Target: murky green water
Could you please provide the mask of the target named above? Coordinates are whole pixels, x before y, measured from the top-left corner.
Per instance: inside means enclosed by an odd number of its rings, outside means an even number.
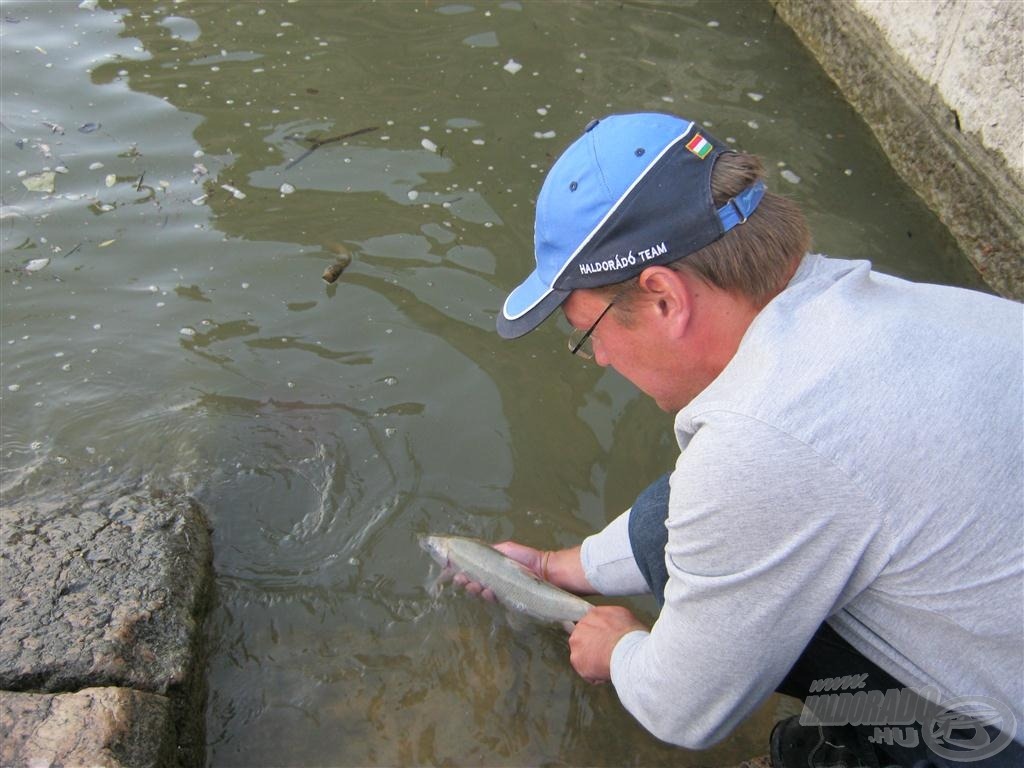
[[[2,57],[2,488],[4,497],[142,480],[188,488],[204,505],[214,526],[218,603],[210,618],[209,762],[215,766],[496,765],[726,765],[763,751],[772,704],[715,750],[690,755],[655,742],[622,711],[610,687],[589,687],[574,677],[561,632],[540,627],[512,628],[498,609],[450,593],[430,595],[431,567],[415,536],[433,530],[518,539],[543,547],[572,544],[616,514],[675,458],[669,420],[619,378],[570,358],[557,323],[514,343],[500,342],[492,328],[499,303],[531,266],[532,203],[549,163],[592,117],[616,111],[666,110],[707,122],[715,133],[770,159],[771,184],[804,204],[823,252],[867,259],[898,275],[979,287],[979,282],[942,228],[893,175],[869,133],[764,2],[412,2],[103,2],[92,11],[74,1],[0,5]],[[354,262],[333,287],[319,277],[343,250]],[[309,142],[367,128],[374,131],[324,145],[294,165]]]

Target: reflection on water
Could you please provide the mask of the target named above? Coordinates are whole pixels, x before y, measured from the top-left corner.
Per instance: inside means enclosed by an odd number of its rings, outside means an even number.
[[[979,282],[944,231],[895,177],[867,131],[763,2],[217,2],[100,4],[7,2],[0,18],[4,94],[0,140],[2,155],[2,473],[2,493],[72,492],[84,483],[135,481],[186,487],[202,501],[214,525],[218,599],[210,624],[209,756],[212,765],[727,765],[764,750],[772,702],[714,751],[690,755],[655,742],[623,712],[610,687],[587,687],[569,669],[564,634],[546,627],[511,625],[499,609],[429,588],[434,573],[415,538],[428,531],[519,539],[544,548],[572,544],[619,512],[675,459],[669,421],[622,380],[568,357],[558,322],[511,345],[492,331],[497,307],[531,264],[532,202],[550,162],[592,117],[621,110],[666,110],[704,121],[721,137],[769,157],[770,184],[806,206],[821,251],[873,260],[888,272],[978,287]],[[341,253],[353,261],[333,286],[320,277]],[[53,192],[29,189],[45,173],[53,176]]]

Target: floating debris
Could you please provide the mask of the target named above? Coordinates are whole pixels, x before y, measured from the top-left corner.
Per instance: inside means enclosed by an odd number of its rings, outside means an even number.
[[[79,127],[78,130],[81,133],[89,133],[94,132],[101,127],[101,123],[87,122]]]
[[[280,186],[279,190],[282,195],[286,195],[291,194],[295,192],[295,187],[288,183],[284,183]]]
[[[98,170],[103,168],[104,164],[98,161],[90,164],[89,170]]]
[[[97,9],[98,4],[98,0],[83,0],[78,6],[78,8],[84,10],[93,11]]]
[[[539,139],[548,139],[555,138],[556,132],[552,130],[542,132],[534,132],[533,137]]]
[[[238,189],[228,184],[222,184],[221,188],[231,193],[234,198],[240,200],[246,198],[246,194],[242,192]]]
[[[344,254],[339,254],[336,262],[325,269],[322,275],[322,279],[329,284],[334,284],[351,262],[351,256]]]
[[[208,198],[208,194],[204,194],[190,201],[194,206],[200,206],[204,204]]]
[[[756,102],[761,101],[764,97],[764,95],[756,92],[748,92],[746,95],[752,100]]]
[[[190,327],[182,327],[179,332],[181,336],[188,338],[192,338],[196,336],[197,332],[194,328]]]
[[[44,269],[50,262],[50,258],[37,258],[29,261],[24,268],[26,272],[35,272]]]
[[[783,169],[780,173],[783,179],[793,184],[799,184],[801,181],[801,177],[792,171],[788,169]]]
[[[511,74],[516,74],[522,69],[522,65],[514,60],[510,58],[502,68]]]
[[[425,138],[421,140],[421,146],[428,151],[436,153],[438,149],[437,145],[429,139]]]
[[[21,179],[23,184],[29,191],[35,192],[48,193],[53,193],[55,189],[55,172],[51,171],[44,171],[44,172]]]
[[[116,239],[111,239],[100,243],[97,247],[100,248],[108,247],[109,246],[116,242]]]
[[[117,176],[114,174],[108,174],[105,178],[105,186],[108,188],[113,187],[117,182]]]

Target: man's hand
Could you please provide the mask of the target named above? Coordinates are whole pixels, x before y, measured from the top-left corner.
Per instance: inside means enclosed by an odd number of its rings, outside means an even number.
[[[649,631],[627,608],[616,606],[596,606],[589,611],[585,617],[578,622],[569,639],[570,653],[570,662],[579,675],[589,682],[598,683],[609,681],[611,657],[616,643],[626,634],[634,630]]]

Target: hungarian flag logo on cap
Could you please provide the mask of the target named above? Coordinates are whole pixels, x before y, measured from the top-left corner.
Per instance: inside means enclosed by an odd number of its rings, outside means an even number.
[[[698,132],[686,145],[687,149],[701,159],[704,159],[710,153],[713,148],[711,144]]]

